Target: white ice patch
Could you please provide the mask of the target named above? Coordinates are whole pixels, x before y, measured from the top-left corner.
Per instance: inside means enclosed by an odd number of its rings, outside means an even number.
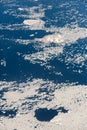
[[[20,11],[24,11],[24,8],[20,8],[19,6],[18,10]]]
[[[83,57],[80,53],[79,56],[78,54],[76,58],[75,56],[74,63],[79,64],[80,64],[87,60],[87,59],[86,55],[83,55]]]
[[[54,33],[54,34],[49,35],[42,37],[44,38],[39,39],[35,39],[36,41],[46,43],[46,44],[49,43],[63,43],[64,42],[62,36],[59,34]]]
[[[78,39],[82,39],[87,37],[87,29],[85,28],[81,28],[77,26],[73,28],[73,27],[70,28],[66,26],[67,27],[60,28],[54,27],[46,29],[47,32],[51,32],[54,34],[44,36],[43,38],[37,38],[36,41],[46,43],[51,43],[51,42],[59,44],[60,42],[62,45],[62,42],[64,46],[65,45],[69,43],[73,43],[77,41]]]
[[[42,17],[44,17],[44,10],[46,9],[42,8],[42,5],[38,5],[40,6],[34,6],[30,8],[22,9],[28,12],[26,13],[29,13],[29,19],[23,21],[23,24],[28,25],[28,27],[32,30],[40,30],[44,29],[44,27],[45,21],[41,20]],[[18,8],[20,9],[22,8]],[[21,10],[21,11],[22,11],[23,10]]]
[[[83,39],[87,37],[87,28],[81,28],[77,26],[75,28],[71,28],[71,29],[67,27],[63,28],[60,29],[60,32],[62,36],[65,43],[73,43],[77,41],[79,39]]]
[[[24,44],[27,45],[31,43],[31,41],[29,40],[17,39],[14,41],[20,44]]]
[[[21,17],[26,18],[35,19],[44,17],[44,10],[45,10],[40,3],[38,6],[35,6],[27,8],[23,8],[19,7],[18,9],[21,13],[21,15],[17,15],[17,17]],[[27,12],[24,14],[22,14],[23,11]]]
[[[41,6],[43,5],[37,5],[39,6],[34,6],[30,8],[29,9],[29,18],[33,19],[37,18],[35,19],[40,18],[41,18],[45,16],[45,11],[44,13],[45,10],[46,9]]]
[[[54,101],[52,101],[54,105],[55,103],[63,105],[70,110],[69,111],[67,114],[59,113],[58,116],[57,116],[53,119],[51,121],[52,123],[59,124],[61,129],[61,130],[64,129],[69,129],[73,130],[74,127],[75,130],[78,129],[80,130],[81,127],[81,129],[83,128],[85,130],[87,128],[87,124],[86,126],[85,123],[87,123],[86,115],[87,111],[85,108],[86,108],[87,102],[87,86],[79,86],[81,85],[77,86],[67,87],[62,88],[59,90],[55,91],[55,96]],[[84,122],[83,121],[84,119]],[[73,125],[70,125],[71,124]],[[83,125],[84,124],[84,127]]]
[[[44,27],[45,22],[43,20],[39,19],[34,19],[36,20],[32,19],[33,20],[28,19],[30,20],[24,20],[23,23],[24,24],[30,27],[29,28],[29,29],[34,30],[42,30]]]
[[[28,55],[24,54],[26,55],[23,56],[25,60],[28,60],[33,63],[41,63],[41,65],[45,65],[43,64],[48,62],[48,61],[56,56],[61,55],[59,54],[63,53],[63,47],[61,46],[57,46],[59,47],[52,47],[44,48],[43,51],[39,51],[39,52]]]
[[[73,84],[72,85],[68,84],[54,84],[53,82],[49,81],[45,81],[41,79],[34,79],[31,81],[29,81],[22,83],[17,84],[16,82],[0,82],[0,90],[2,90],[3,88],[3,97],[1,98],[0,103],[2,107],[2,110],[8,110],[16,108],[18,108],[18,110],[17,115],[13,118],[5,117],[5,116],[0,118],[0,129],[3,130],[21,129],[22,130],[34,130],[35,127],[35,129],[44,130],[54,130],[52,129],[59,130],[57,129],[64,130],[73,130],[74,127],[74,130],[79,130],[83,129],[86,130],[87,128],[87,116],[86,118],[87,109],[85,109],[87,106],[87,86],[83,85],[84,86],[78,85],[77,86]],[[35,113],[34,112],[37,108],[41,108],[56,109],[62,106],[68,110],[68,113],[65,113],[59,112],[57,116],[53,118],[50,122],[40,122],[34,117]],[[30,106],[32,106],[32,109],[29,109]],[[4,91],[4,90],[8,90],[6,91]],[[49,100],[44,100],[47,99]]]
[[[81,54],[83,53],[77,53],[73,55],[73,52],[72,51],[67,53],[66,54],[65,62],[68,66],[70,62],[72,65],[77,65],[75,64],[79,65],[80,69],[84,66],[87,68],[87,66],[85,62],[87,61],[87,54],[85,53]],[[77,70],[74,70],[75,73]],[[81,72],[81,70],[78,71]]]

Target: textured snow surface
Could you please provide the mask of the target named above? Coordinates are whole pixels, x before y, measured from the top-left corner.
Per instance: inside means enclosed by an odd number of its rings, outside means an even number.
[[[15,82],[2,82],[1,81],[0,86],[1,91],[3,89],[8,91],[4,91],[4,92],[1,99],[1,104],[2,108],[1,108],[3,112],[9,109],[10,110],[18,109],[16,114],[12,119],[9,114],[7,117],[3,116],[0,118],[0,129],[3,130],[15,130],[13,129],[22,130],[32,130],[36,129],[45,130],[54,130],[52,129],[59,130],[83,130],[81,129],[86,130],[87,128],[87,108],[86,110],[87,104],[87,86],[81,85],[83,86],[79,85],[75,86],[73,83],[72,85],[66,84],[57,85],[51,82],[45,81],[44,81],[41,79],[34,79],[32,82],[28,81],[27,83],[22,83],[18,84]],[[57,116],[56,116],[49,122],[41,122],[37,120],[34,116],[35,115],[35,111],[37,108],[41,108],[56,109],[60,107],[64,107],[64,108],[69,111],[67,113],[63,113],[60,111]],[[47,91],[44,90],[47,88]],[[3,103],[2,101],[3,99]]]

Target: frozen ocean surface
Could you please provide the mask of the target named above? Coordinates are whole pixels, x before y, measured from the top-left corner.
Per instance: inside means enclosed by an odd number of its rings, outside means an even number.
[[[87,1],[85,0],[48,0],[20,0],[1,0],[0,3],[0,130],[50,130],[87,130],[87,80]]]

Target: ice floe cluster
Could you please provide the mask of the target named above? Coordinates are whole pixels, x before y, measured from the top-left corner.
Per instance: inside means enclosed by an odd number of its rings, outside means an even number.
[[[28,81],[25,83],[21,83],[17,84],[16,82],[0,82],[0,92],[3,92],[1,96],[0,103],[1,105],[0,110],[0,114],[2,115],[0,119],[0,128],[3,130],[21,129],[22,127],[22,130],[29,130],[27,129],[33,130],[34,128],[42,130],[49,129],[67,129],[65,130],[69,129],[73,130],[73,127],[75,130],[78,129],[82,129],[80,128],[86,129],[87,127],[86,125],[87,121],[86,116],[87,110],[85,109],[87,105],[87,86],[83,85],[84,86],[78,85],[77,86],[73,84],[72,85],[68,84],[55,84],[51,82],[47,81],[43,81],[42,79],[35,79],[32,81]],[[34,117],[35,115],[35,110],[39,109],[39,108],[46,111],[45,107],[46,108],[49,110],[58,110],[58,115],[57,115],[50,121],[45,122],[41,122]],[[69,110],[66,112],[64,111]]]

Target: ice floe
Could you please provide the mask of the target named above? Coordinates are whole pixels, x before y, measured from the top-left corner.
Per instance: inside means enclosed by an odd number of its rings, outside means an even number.
[[[32,19],[34,20],[25,20],[22,22],[26,25],[28,25],[31,30],[40,30],[41,28],[41,31],[44,27],[45,22],[43,20],[39,19],[34,19],[36,20]]]
[[[64,42],[62,36],[59,34],[54,33],[54,34],[44,36],[44,37],[40,39],[36,39],[36,41],[46,43],[63,43]]]
[[[62,28],[58,28],[52,27],[53,28],[48,28],[47,31],[51,32],[54,34],[47,35],[42,38],[38,39],[37,37],[36,41],[45,43],[49,43],[53,42],[54,43],[58,43],[56,44],[61,43],[62,45],[62,42],[64,46],[65,45],[68,43],[70,44],[71,43],[75,43],[77,40],[86,38],[87,36],[87,29],[85,28],[81,28],[77,26],[73,28],[73,26],[70,28],[68,28],[67,26]]]

